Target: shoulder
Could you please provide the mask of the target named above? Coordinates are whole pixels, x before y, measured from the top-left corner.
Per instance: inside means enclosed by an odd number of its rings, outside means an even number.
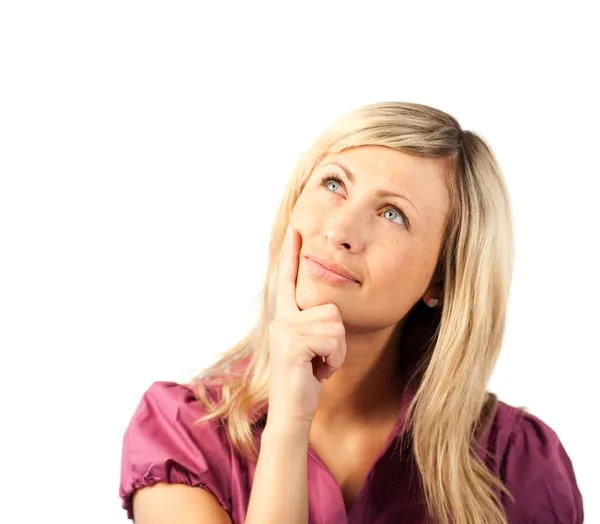
[[[160,482],[185,484],[206,489],[214,495],[226,510],[230,512],[231,458],[231,449],[225,428],[219,421],[197,422],[207,412],[207,408],[198,400],[191,386],[173,382],[159,381],[152,384],[144,393],[124,433],[122,454],[120,495],[128,515],[132,519],[132,496],[137,489]],[[206,393],[213,402],[219,398],[219,391],[211,387]]]
[[[173,382],[160,381],[154,383],[145,391],[125,432],[124,439],[135,445],[140,452],[145,444],[149,444],[155,453],[158,442],[162,447],[164,452],[190,452],[185,446],[191,442],[195,445],[198,452],[202,451],[222,454],[229,450],[226,428],[220,420],[214,420],[198,423],[199,419],[207,413],[207,408],[196,396],[192,386]],[[219,390],[213,387],[207,389],[207,395],[212,402],[219,400]],[[133,442],[137,438],[144,439]]]
[[[197,398],[192,385],[166,381],[158,381],[151,384],[143,393],[131,421],[142,422],[146,420],[150,422],[167,422],[164,418],[176,419],[183,424],[193,418],[198,418],[207,413],[207,407]],[[210,400],[215,401],[220,398],[219,388],[211,387],[206,389]]]
[[[556,431],[538,417],[522,408],[516,408],[499,400],[492,423],[485,438],[488,455],[488,462],[514,497],[514,501],[503,495],[504,506],[510,522],[578,524],[583,522],[582,498],[577,483],[572,462]]]

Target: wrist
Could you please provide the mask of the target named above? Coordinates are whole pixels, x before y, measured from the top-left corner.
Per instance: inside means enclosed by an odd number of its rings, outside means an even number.
[[[263,431],[262,436],[262,440],[279,440],[283,439],[287,441],[296,442],[300,445],[304,443],[308,444],[312,422],[302,421],[281,421],[274,419],[268,420]]]

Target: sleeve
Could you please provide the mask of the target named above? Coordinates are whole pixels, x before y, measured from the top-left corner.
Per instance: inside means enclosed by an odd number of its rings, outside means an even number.
[[[205,489],[214,495],[226,511],[231,515],[231,455],[227,437],[222,426],[208,422],[193,426],[194,422],[205,412],[200,402],[196,400],[192,391],[185,386],[170,382],[155,382],[144,394],[124,434],[122,453],[120,491],[122,506],[127,512],[128,518],[133,520],[133,509],[132,498],[135,491],[141,487],[154,485],[159,482],[184,484]]]
[[[583,508],[582,497],[578,487],[572,463],[556,433],[547,425],[535,416],[525,412],[524,415],[515,426],[509,441],[503,460],[503,475],[505,484],[515,498],[514,502],[503,496],[509,524],[583,524]]]

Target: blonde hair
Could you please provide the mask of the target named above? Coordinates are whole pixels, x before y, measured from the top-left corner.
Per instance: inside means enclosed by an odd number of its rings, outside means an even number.
[[[301,156],[291,176],[275,219],[270,243],[267,273],[262,294],[262,308],[257,322],[248,335],[193,381],[197,397],[209,407],[208,412],[197,423],[220,418],[227,420],[229,436],[236,450],[254,462],[258,456],[254,426],[267,409],[269,374],[268,328],[274,314],[278,258],[290,215],[307,179],[320,160],[327,154],[366,145],[384,146],[417,156],[438,158],[447,175],[451,209],[439,265],[444,281],[442,307],[432,311],[418,302],[407,316],[400,349],[407,373],[416,380],[415,393],[408,409],[412,448],[419,472],[429,518],[444,524],[507,524],[498,491],[512,497],[499,478],[495,477],[477,456],[479,438],[494,414],[495,396],[487,392],[487,385],[501,348],[513,265],[513,237],[510,204],[503,176],[491,150],[480,136],[462,129],[454,117],[431,107],[414,103],[387,102],[366,105],[349,112],[331,124]],[[211,383],[222,384],[222,397],[215,403],[205,393]]]

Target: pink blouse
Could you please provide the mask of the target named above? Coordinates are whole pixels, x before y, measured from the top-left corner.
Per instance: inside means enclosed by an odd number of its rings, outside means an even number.
[[[187,386],[171,382],[155,382],[145,393],[124,434],[120,489],[122,504],[129,518],[133,520],[132,495],[136,489],[160,482],[181,483],[202,488],[213,494],[235,524],[244,523],[256,466],[235,452],[224,427],[214,423],[192,424],[206,411]],[[582,496],[579,491],[571,462],[556,433],[537,417],[499,401],[495,417],[481,439],[481,456],[491,471],[502,479],[515,498],[515,504],[503,496],[502,500],[510,524],[583,524]],[[425,521],[415,464],[410,453],[395,445],[402,431],[402,412],[385,446],[375,461],[352,507],[346,511],[340,487],[335,478],[311,447],[308,454],[309,524],[413,524]],[[219,398],[220,391],[214,387],[209,392],[215,399]],[[260,446],[260,426],[256,440]]]

